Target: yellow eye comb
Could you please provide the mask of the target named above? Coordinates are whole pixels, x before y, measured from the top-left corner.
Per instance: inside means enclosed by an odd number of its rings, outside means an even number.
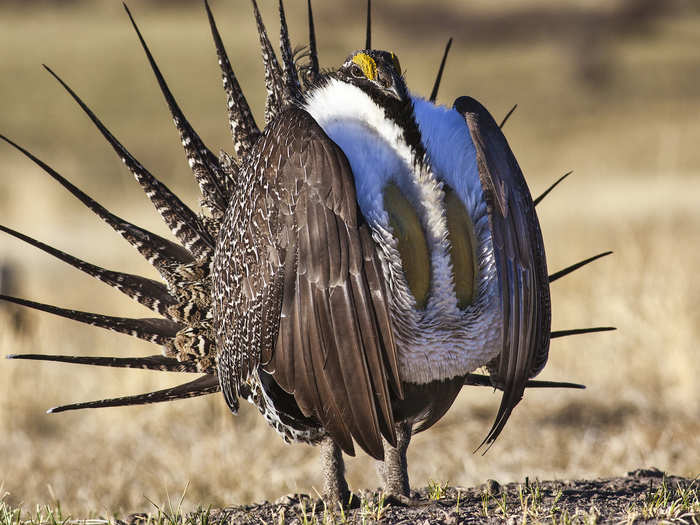
[[[375,60],[365,53],[359,53],[353,57],[352,62],[358,65],[362,70],[366,78],[370,80],[375,80],[377,76],[377,66]]]

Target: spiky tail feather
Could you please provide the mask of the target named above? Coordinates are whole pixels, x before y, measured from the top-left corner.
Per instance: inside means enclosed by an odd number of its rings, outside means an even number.
[[[308,19],[309,41],[309,56],[310,62],[308,83],[312,84],[315,83],[318,79],[320,75],[320,70],[317,47],[316,41],[315,28],[311,0],[307,0],[307,13]]]
[[[0,295],[0,299],[9,302],[77,321],[94,326],[129,335],[157,344],[165,345],[171,342],[183,327],[180,323],[161,318],[152,318],[136,319],[110,316],[68,309],[5,295]]]
[[[227,208],[230,194],[233,188],[233,183],[228,174],[222,170],[217,158],[206,146],[187,120],[173,96],[128,7],[123,5],[134,28],[164,97],[169,108],[184,147],[187,159],[202,193],[204,206],[210,210],[216,219],[222,219]]]
[[[14,359],[59,362],[65,363],[117,368],[143,369],[170,372],[200,373],[195,364],[191,362],[180,362],[175,359],[159,355],[131,358],[109,357],[73,356],[65,355],[31,354],[12,354],[7,356],[7,359]]]
[[[507,113],[504,117],[498,127],[502,129],[511,116],[517,108],[519,104],[515,103],[512,107]]]
[[[549,280],[550,283],[555,281],[584,266],[601,258],[612,254],[612,251],[606,251],[578,262],[563,269],[550,275]]]
[[[559,178],[552,184],[540,195],[533,201],[534,205],[536,206],[555,188],[569,176],[574,172],[570,171],[563,175]],[[505,117],[501,125],[506,124],[505,123],[512,113],[517,107],[517,103]]]
[[[225,49],[208,2],[205,0],[205,6],[222,74],[223,85],[227,98],[227,106],[229,118],[229,123],[233,139],[235,153],[240,158],[247,156],[253,145],[260,135],[260,131],[255,121],[245,96],[242,91]]]
[[[168,291],[167,287],[159,282],[139,276],[108,270],[84,261],[0,224],[0,230],[46,252],[93,277],[94,277],[118,290],[139,303],[164,316],[169,317],[168,311],[169,307],[176,305],[177,301]]]
[[[301,88],[292,50],[284,8],[283,0],[278,0],[278,6],[280,21],[280,46],[283,69],[283,79],[285,87],[285,95],[290,100],[301,100]]]
[[[265,121],[267,125],[270,122],[278,115],[280,110],[289,98],[287,95],[287,89],[276,55],[268,37],[256,0],[251,0],[260,42],[265,73],[265,83],[267,91],[267,98],[265,108]]]
[[[365,45],[365,49],[369,50],[372,49],[372,42],[371,19],[371,0],[367,0],[366,15],[366,26]]]
[[[174,243],[135,225],[113,214],[76,187],[52,168],[23,148],[1,134],[0,139],[6,142],[18,150],[40,167],[48,174],[58,182],[138,250],[147,261],[158,270],[162,277],[169,283],[174,277],[176,269],[181,265],[193,263],[195,261],[191,253],[182,247]]]
[[[453,39],[450,37],[447,42],[441,62],[438,70],[432,91],[430,96],[429,101],[433,103],[436,101],[439,89],[445,66],[446,62],[452,43]]]
[[[218,379],[215,375],[206,375],[195,380],[173,387],[152,392],[136,395],[63,405],[49,409],[47,413],[57,413],[66,411],[90,408],[98,408],[128,406],[167,402],[195,397],[214,393],[220,390]]]
[[[576,383],[552,381],[528,380],[526,383],[526,388],[559,388],[586,389],[585,385]],[[465,376],[464,383],[465,386],[482,386],[502,389],[504,385],[493,384],[489,375],[482,374],[470,373]]]
[[[136,160],[131,154],[109,131],[86,104],[82,100],[59,76],[48,67],[44,66],[47,70],[64,88],[91,120],[140,184],[158,212],[169,227],[173,234],[192,255],[199,260],[211,258],[214,248],[214,239],[204,225],[199,216],[190,209],[161,182],[157,179]]]
[[[616,330],[616,327],[606,326],[604,327],[595,327],[576,329],[562,330],[556,331],[552,331],[550,335],[550,339],[552,339],[574,335],[586,334],[591,333],[610,331]]]

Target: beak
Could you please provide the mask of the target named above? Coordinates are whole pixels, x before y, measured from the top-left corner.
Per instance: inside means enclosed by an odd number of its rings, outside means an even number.
[[[393,98],[397,99],[399,101],[404,102],[408,100],[409,96],[405,83],[402,76],[398,75],[392,75],[391,81],[391,85],[390,85],[384,89],[385,93]]]

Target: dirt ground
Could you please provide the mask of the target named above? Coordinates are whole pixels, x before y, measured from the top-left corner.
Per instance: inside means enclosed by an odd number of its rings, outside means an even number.
[[[211,510],[204,514],[200,511],[187,517],[189,523],[205,523],[203,516],[211,523],[260,524],[371,523],[392,524],[429,524],[514,523],[590,524],[597,523],[700,523],[700,507],[698,503],[698,481],[667,475],[654,467],[630,472],[625,477],[578,480],[535,481],[526,479],[524,483],[510,483],[503,486],[493,479],[480,486],[467,488],[463,487],[429,486],[414,493],[415,505],[409,507],[383,501],[381,493],[368,491],[357,495],[348,509],[331,511],[326,509],[322,501],[304,494],[291,494],[272,502]],[[140,525],[150,521],[144,514],[134,514],[121,524]]]

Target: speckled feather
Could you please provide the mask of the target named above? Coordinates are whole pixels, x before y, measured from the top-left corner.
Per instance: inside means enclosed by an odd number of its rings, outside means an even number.
[[[166,282],[172,280],[176,269],[179,265],[193,263],[194,259],[191,253],[181,246],[122,219],[110,212],[79,189],[48,165],[20,146],[0,134],[0,138],[20,151],[64,187],[103,220],[141,253],[144,258],[158,271]]]
[[[233,181],[221,167],[216,157],[205,145],[189,123],[173,96],[128,8],[126,8],[127,13],[137,34],[144,51],[173,117],[174,123],[180,135],[181,142],[184,148],[188,163],[199,185],[203,198],[203,206],[210,210],[215,219],[221,219],[227,208],[229,196],[233,190]]]
[[[70,410],[74,410],[90,408],[98,408],[141,405],[185,399],[214,393],[219,391],[219,385],[216,376],[212,375],[205,375],[193,381],[173,387],[157,391],[144,394],[99,400],[97,401],[78,403],[60,406],[49,410],[50,413],[57,413]]]
[[[168,309],[176,304],[176,299],[168,291],[167,287],[162,283],[136,275],[108,270],[82,260],[9,228],[0,225],[0,230],[38,248],[39,249],[94,277],[118,290],[137,302],[162,315],[168,317]]]
[[[352,439],[375,457],[382,457],[381,435],[394,442],[390,388],[400,392],[399,377],[387,377],[385,363],[397,360],[390,329],[380,329],[377,319],[388,319],[385,282],[373,272],[371,284],[365,273],[365,259],[373,270],[379,263],[374,246],[361,238],[369,239],[369,230],[359,220],[351,171],[344,155],[304,110],[288,109],[266,129],[252,156],[253,162],[242,176],[240,188],[224,221],[213,265],[214,319],[220,344],[218,368],[224,394],[232,410],[238,407],[239,388],[261,371],[272,374],[276,383],[293,396],[303,414],[314,419],[349,453],[353,453]]]
[[[0,299],[34,309],[39,310],[94,326],[133,336],[154,343],[163,345],[175,337],[178,331],[183,328],[180,324],[167,319],[157,318],[136,319],[110,316],[62,308],[50,305],[4,295],[0,295]]]
[[[142,187],[146,194],[173,234],[180,242],[195,258],[200,259],[210,256],[213,251],[215,241],[204,226],[199,216],[190,209],[160,181],[141,165],[107,129],[90,109],[65,82],[51,70],[46,68],[66,90],[88,116],[115,151]]]
[[[278,6],[280,22],[280,47],[283,71],[283,79],[285,87],[285,97],[287,101],[295,100],[300,102],[302,98],[301,89],[297,68],[295,65],[289,33],[284,9],[283,0],[278,0]]]
[[[60,355],[34,354],[17,354],[15,355],[9,355],[8,358],[15,359],[48,361],[115,368],[123,368],[153,370],[167,372],[176,372],[197,373],[201,372],[192,361],[179,362],[175,359],[159,355],[126,358],[114,357],[76,356]]]
[[[255,121],[249,106],[236,77],[225,49],[208,2],[205,0],[205,6],[222,74],[223,87],[227,97],[227,109],[229,117],[229,122],[234,144],[234,151],[239,158],[245,158],[260,135],[260,131]]]
[[[265,108],[265,121],[266,125],[273,121],[287,101],[285,81],[276,55],[268,37],[256,0],[251,0],[260,41],[265,77],[265,84],[267,92],[267,96]]]

